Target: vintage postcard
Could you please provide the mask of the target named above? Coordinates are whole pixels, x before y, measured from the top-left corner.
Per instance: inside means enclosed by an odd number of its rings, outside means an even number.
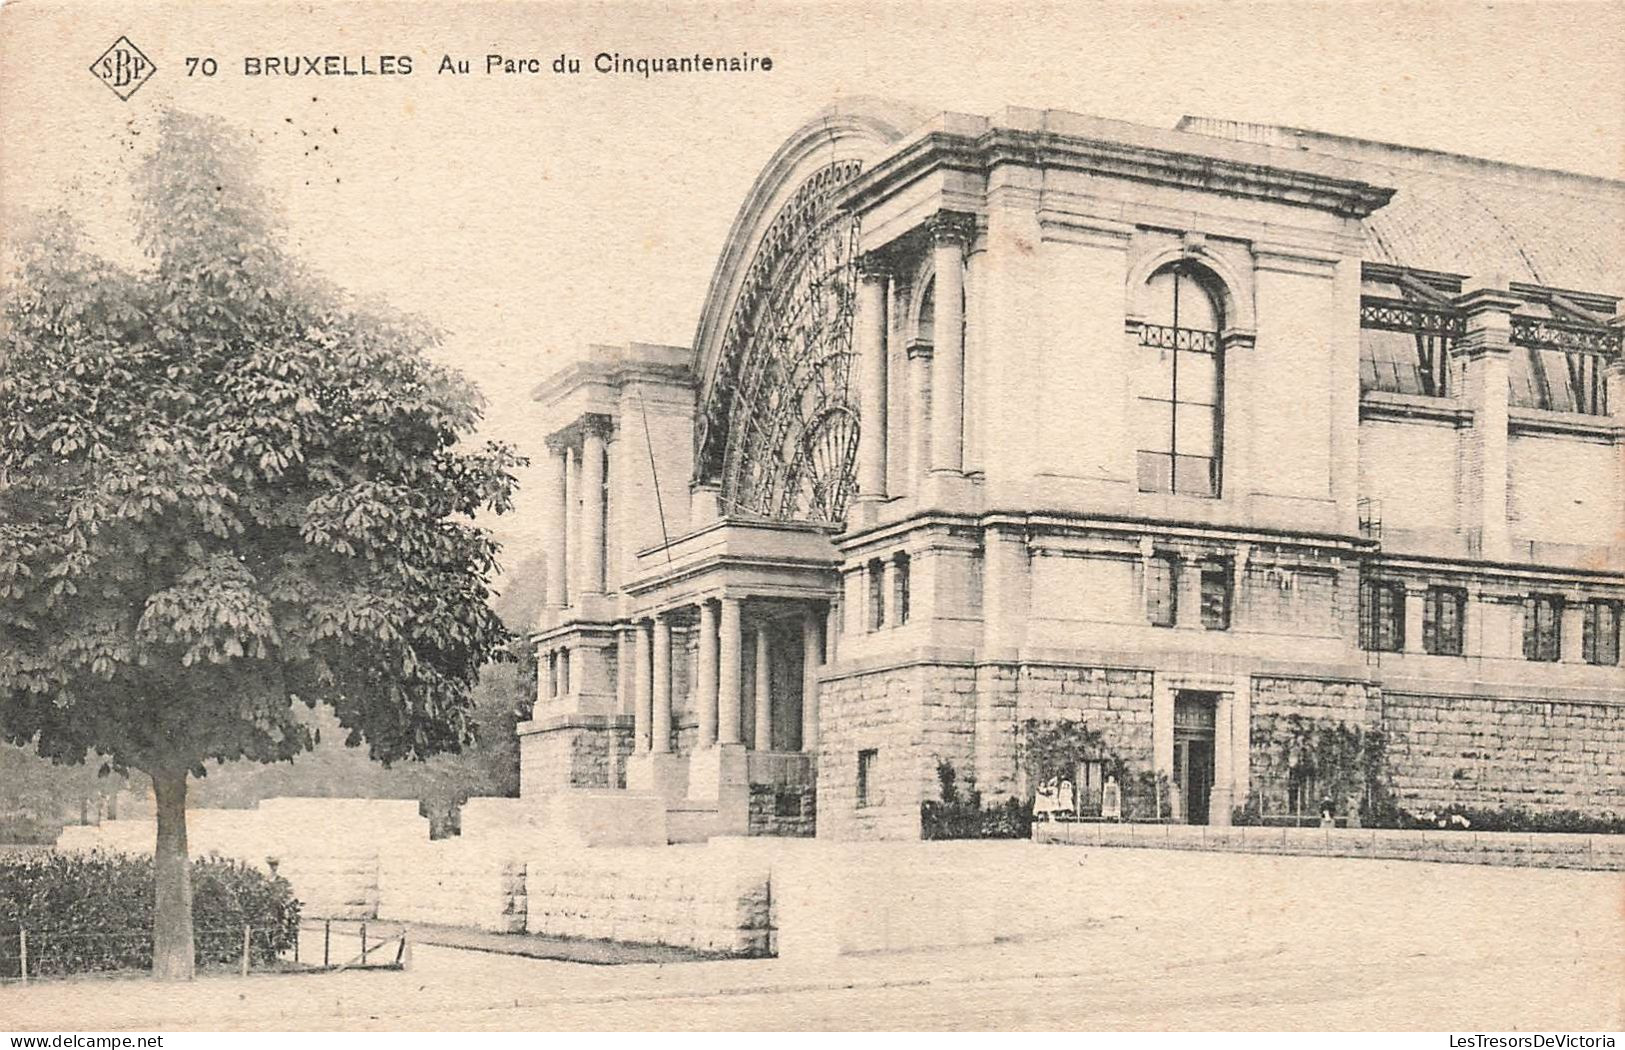
[[[201,1033],[339,1032],[380,1042],[408,1032],[699,1031],[1055,1031],[1270,1034],[1393,1031],[1417,1046],[1610,1048],[1625,1019],[1625,65],[1625,5],[1615,2],[666,3],[11,0],[0,8],[0,1009],[10,1046],[203,1045]]]

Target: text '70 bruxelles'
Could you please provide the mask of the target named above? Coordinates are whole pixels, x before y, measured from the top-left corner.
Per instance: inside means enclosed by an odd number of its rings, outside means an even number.
[[[488,75],[580,74],[584,72],[647,76],[683,73],[770,73],[774,65],[772,57],[740,52],[735,54],[629,55],[605,50],[588,60],[562,52],[555,57],[523,56],[488,53],[478,60],[445,54],[432,66],[436,75],[464,75],[482,72]],[[411,55],[392,54],[330,55],[276,55],[244,56],[243,65],[244,76],[299,77],[412,76],[430,67],[417,63]],[[188,59],[189,71],[199,65]]]

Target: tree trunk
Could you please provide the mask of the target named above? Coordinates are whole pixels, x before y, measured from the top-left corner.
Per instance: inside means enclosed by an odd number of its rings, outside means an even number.
[[[193,932],[192,895],[186,829],[186,771],[152,772],[156,803],[157,827],[155,855],[155,887],[153,977],[160,980],[184,981],[193,979],[195,954]]]

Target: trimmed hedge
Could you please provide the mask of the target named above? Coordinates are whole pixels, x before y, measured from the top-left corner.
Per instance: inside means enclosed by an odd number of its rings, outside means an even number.
[[[44,853],[0,860],[0,980],[20,976],[19,928],[28,930],[29,977],[151,967],[155,871],[151,857],[94,851],[86,853]],[[299,905],[286,881],[232,860],[212,856],[192,861],[194,939],[198,966],[236,963],[241,959],[243,927],[251,927],[250,960],[263,966],[293,947],[299,923]]]

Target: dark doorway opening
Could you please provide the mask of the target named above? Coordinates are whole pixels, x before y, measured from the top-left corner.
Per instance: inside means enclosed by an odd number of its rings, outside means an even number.
[[[1191,824],[1209,824],[1211,795],[1214,781],[1214,731],[1218,696],[1210,692],[1181,691],[1176,694],[1174,726],[1173,787],[1180,804],[1179,815],[1184,822]]]

